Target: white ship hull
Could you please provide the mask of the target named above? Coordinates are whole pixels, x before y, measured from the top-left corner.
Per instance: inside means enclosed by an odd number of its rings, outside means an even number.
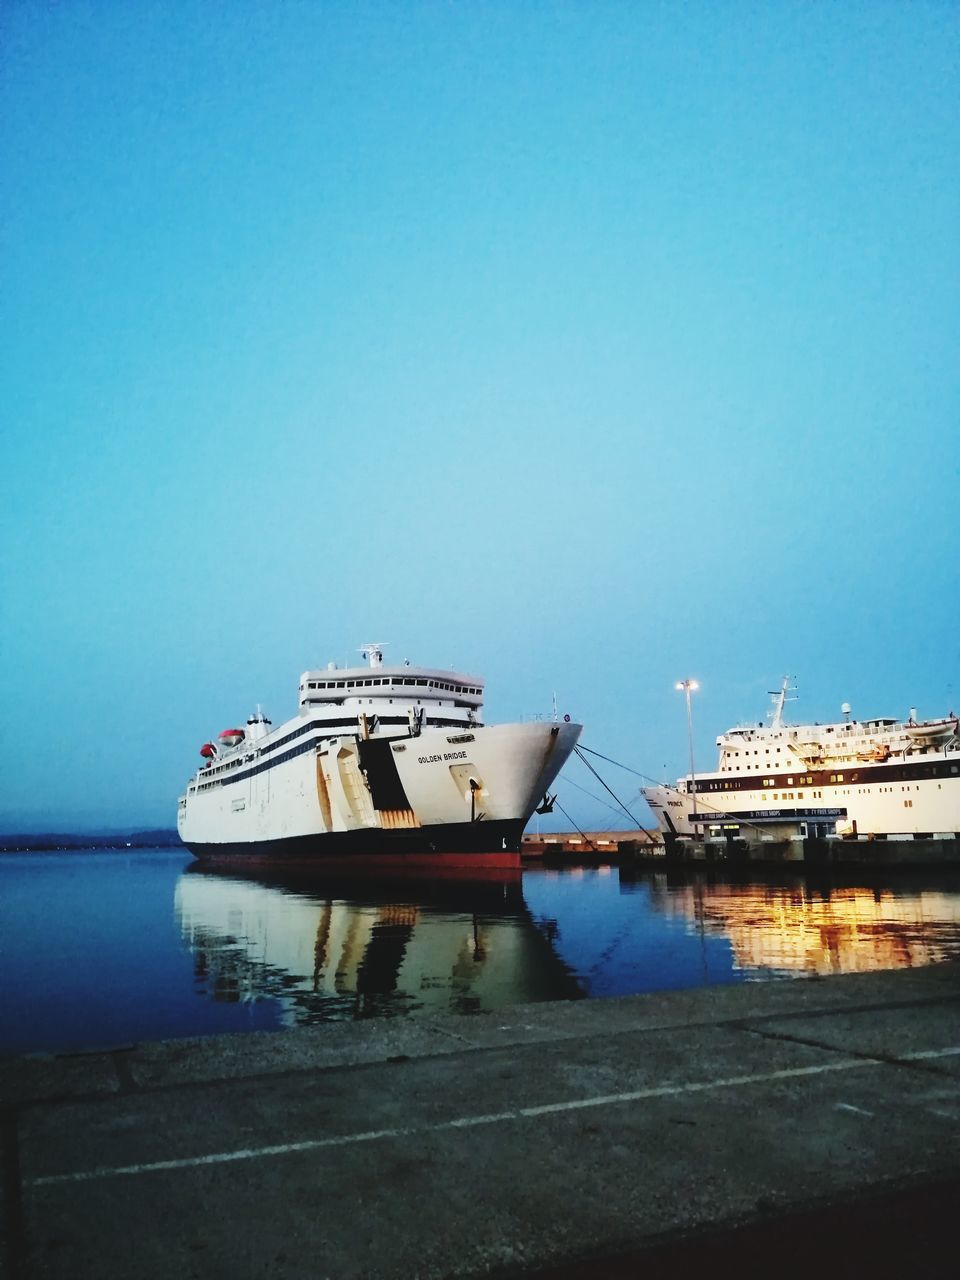
[[[463,864],[515,865],[524,826],[577,743],[581,725],[540,723],[424,729],[412,736],[325,736],[323,725],[297,719],[272,732],[229,773],[208,781],[202,772],[179,804],[178,829],[183,842],[197,855],[208,859],[240,856],[266,859],[340,857],[388,865],[393,858],[406,863],[434,855]]]
[[[688,778],[673,787],[663,785],[645,788],[644,795],[663,834],[685,837],[707,834],[723,834],[733,826],[761,831],[772,827],[804,824],[808,828],[829,828],[815,834],[873,836],[947,836],[960,834],[960,752],[946,762],[958,772],[937,778],[889,776],[890,765],[882,767],[886,776],[872,781],[869,770],[859,770],[856,782],[840,784],[825,783],[802,789],[787,783],[787,775],[781,775],[772,788],[743,787],[734,792],[711,789],[730,781],[725,775],[697,774],[696,813]]]

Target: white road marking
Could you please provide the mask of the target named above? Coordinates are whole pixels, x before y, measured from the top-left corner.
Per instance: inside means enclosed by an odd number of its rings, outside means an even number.
[[[859,1107],[855,1105],[842,1102],[835,1103],[835,1110],[841,1110],[864,1116],[871,1118],[875,1118],[875,1113],[866,1109]]]
[[[940,1050],[917,1051],[897,1056],[902,1060],[915,1061],[938,1058],[960,1054],[960,1047],[954,1047]]]
[[[185,1169],[327,1149],[374,1141],[497,1124],[549,1115],[673,1096],[808,1077],[891,1064],[879,1058],[860,1057],[810,1066],[675,1085],[663,1085],[632,1091],[464,1117],[421,1126],[378,1129],[304,1141],[115,1167],[102,1167],[78,1172],[48,1175],[25,1180],[27,1189],[115,1177]],[[937,1050],[921,1051],[900,1055],[899,1061],[925,1060],[960,1055],[960,1046]]]

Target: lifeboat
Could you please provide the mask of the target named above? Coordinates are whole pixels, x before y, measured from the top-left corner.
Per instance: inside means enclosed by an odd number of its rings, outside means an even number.
[[[945,742],[957,733],[957,722],[952,719],[939,721],[927,722],[906,727],[906,734],[914,742],[929,744]]]
[[[207,742],[200,748],[200,755],[206,759],[211,759],[216,756],[217,750],[213,743]]]
[[[232,728],[223,730],[219,735],[219,740],[222,745],[226,747],[236,747],[242,742],[245,736],[244,730],[239,728]]]

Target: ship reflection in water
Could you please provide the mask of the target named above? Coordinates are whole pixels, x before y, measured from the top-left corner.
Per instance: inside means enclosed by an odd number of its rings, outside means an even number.
[[[537,927],[526,910],[519,873],[482,881],[329,879],[311,873],[250,876],[191,868],[177,883],[176,909],[183,934],[194,955],[197,986],[217,1000],[279,999],[287,1023],[306,1024],[333,1019],[393,1016],[421,1011],[475,1013],[524,1002],[576,997],[583,992],[551,944],[548,929]]]
[[[925,966],[960,956],[960,896],[956,891],[902,887],[871,888],[853,885],[825,887],[796,882],[791,885],[769,886],[692,882],[657,895],[662,911],[678,915],[695,927],[729,939],[735,966],[747,975],[812,976]]]
[[[197,994],[223,1002],[274,1001],[286,1026],[342,1019],[433,1013],[484,1013],[523,1002],[625,994],[754,980],[918,966],[960,957],[960,876],[943,874],[928,882],[898,878],[873,887],[790,876],[776,883],[734,882],[695,872],[676,876],[614,868],[526,869],[521,878],[476,882],[347,880],[302,873],[241,874],[192,868],[178,879],[175,908],[182,935],[193,955]]]

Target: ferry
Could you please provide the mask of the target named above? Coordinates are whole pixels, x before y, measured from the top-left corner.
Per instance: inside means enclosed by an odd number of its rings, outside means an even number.
[[[717,738],[719,761],[715,772],[688,774],[671,787],[665,784],[642,789],[664,836],[687,837],[769,834],[776,828],[804,838],[960,837],[960,721],[955,713],[933,720],[918,720],[914,708],[905,722],[894,718],[851,719],[851,706],[842,704],[843,721],[825,724],[788,725],[783,716],[790,689],[788,677],[775,693],[770,724],[732,728]]]
[[[577,743],[583,727],[569,719],[485,726],[482,720],[484,680],[446,669],[384,664],[382,644],[370,644],[362,650],[364,666],[308,670],[300,677],[298,714],[276,728],[259,709],[240,727],[229,727],[200,748],[202,763],[179,799],[177,824],[181,839],[197,858],[208,861],[243,860],[267,863],[330,860],[352,867],[390,868],[422,866],[494,868],[517,867],[523,829],[535,810],[546,812],[552,803],[548,790]]]

